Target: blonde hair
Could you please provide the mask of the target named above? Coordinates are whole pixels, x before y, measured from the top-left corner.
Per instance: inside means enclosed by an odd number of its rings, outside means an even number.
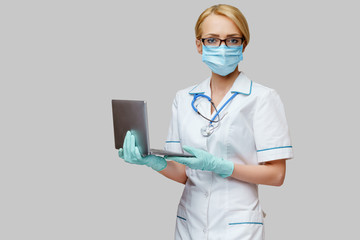
[[[200,40],[201,39],[202,31],[202,24],[206,17],[207,17],[212,14],[221,15],[230,18],[235,24],[239,29],[244,38],[244,42],[243,45],[244,49],[248,44],[250,40],[250,34],[247,22],[244,16],[240,11],[239,9],[230,5],[224,4],[219,4],[210,7],[203,12],[201,14],[199,17],[195,26],[195,32],[196,38]]]

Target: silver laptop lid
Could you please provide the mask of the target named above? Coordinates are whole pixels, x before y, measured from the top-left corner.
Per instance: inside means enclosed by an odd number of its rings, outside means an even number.
[[[113,122],[114,130],[115,148],[118,149],[123,147],[123,142],[127,131],[131,130],[136,138],[136,144],[140,151],[143,156],[148,155],[150,150],[150,146],[148,133],[147,112],[147,105],[146,101],[138,100],[112,100]]]

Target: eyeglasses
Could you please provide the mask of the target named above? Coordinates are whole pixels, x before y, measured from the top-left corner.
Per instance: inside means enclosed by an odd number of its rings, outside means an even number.
[[[206,46],[215,47],[219,47],[223,41],[227,47],[236,47],[242,45],[245,39],[243,38],[245,37],[232,37],[230,38],[223,39],[217,38],[203,38],[201,39],[202,43]]]

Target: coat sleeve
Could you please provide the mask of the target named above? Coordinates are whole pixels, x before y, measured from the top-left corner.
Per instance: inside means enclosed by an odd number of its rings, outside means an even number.
[[[280,159],[289,159],[293,158],[293,148],[292,146],[286,118],[283,104],[279,96],[275,90],[272,89],[264,95],[259,101],[256,108],[253,125],[254,129],[255,142],[257,150],[258,163]]]
[[[178,123],[178,109],[179,93],[177,93],[172,105],[172,115],[169,127],[167,138],[166,140],[164,149],[168,151],[177,152],[183,152],[182,150],[180,137]]]

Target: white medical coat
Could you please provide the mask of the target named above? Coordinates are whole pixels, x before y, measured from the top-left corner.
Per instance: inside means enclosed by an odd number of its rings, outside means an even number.
[[[191,106],[194,94],[201,93],[211,97],[210,78],[197,85],[177,92],[172,108],[172,118],[166,143],[165,149],[171,151],[182,151],[182,146],[186,145],[207,151],[216,156],[238,164],[257,165],[267,161],[279,159],[289,159],[293,157],[292,147],[283,105],[277,93],[272,89],[253,82],[241,72],[231,88],[217,108],[219,109],[235,92],[239,93],[220,113],[221,123],[209,137],[204,137],[201,133],[201,128],[209,124],[209,122],[197,114]],[[197,170],[186,167],[186,174],[188,178],[178,207],[175,234],[175,240],[200,240],[204,239],[211,240],[257,240],[264,239],[264,213],[259,202],[257,185],[237,180],[231,177],[223,178],[213,172]],[[196,102],[197,108],[204,116],[211,118],[215,113],[211,114],[211,104],[206,98],[200,97]]]

